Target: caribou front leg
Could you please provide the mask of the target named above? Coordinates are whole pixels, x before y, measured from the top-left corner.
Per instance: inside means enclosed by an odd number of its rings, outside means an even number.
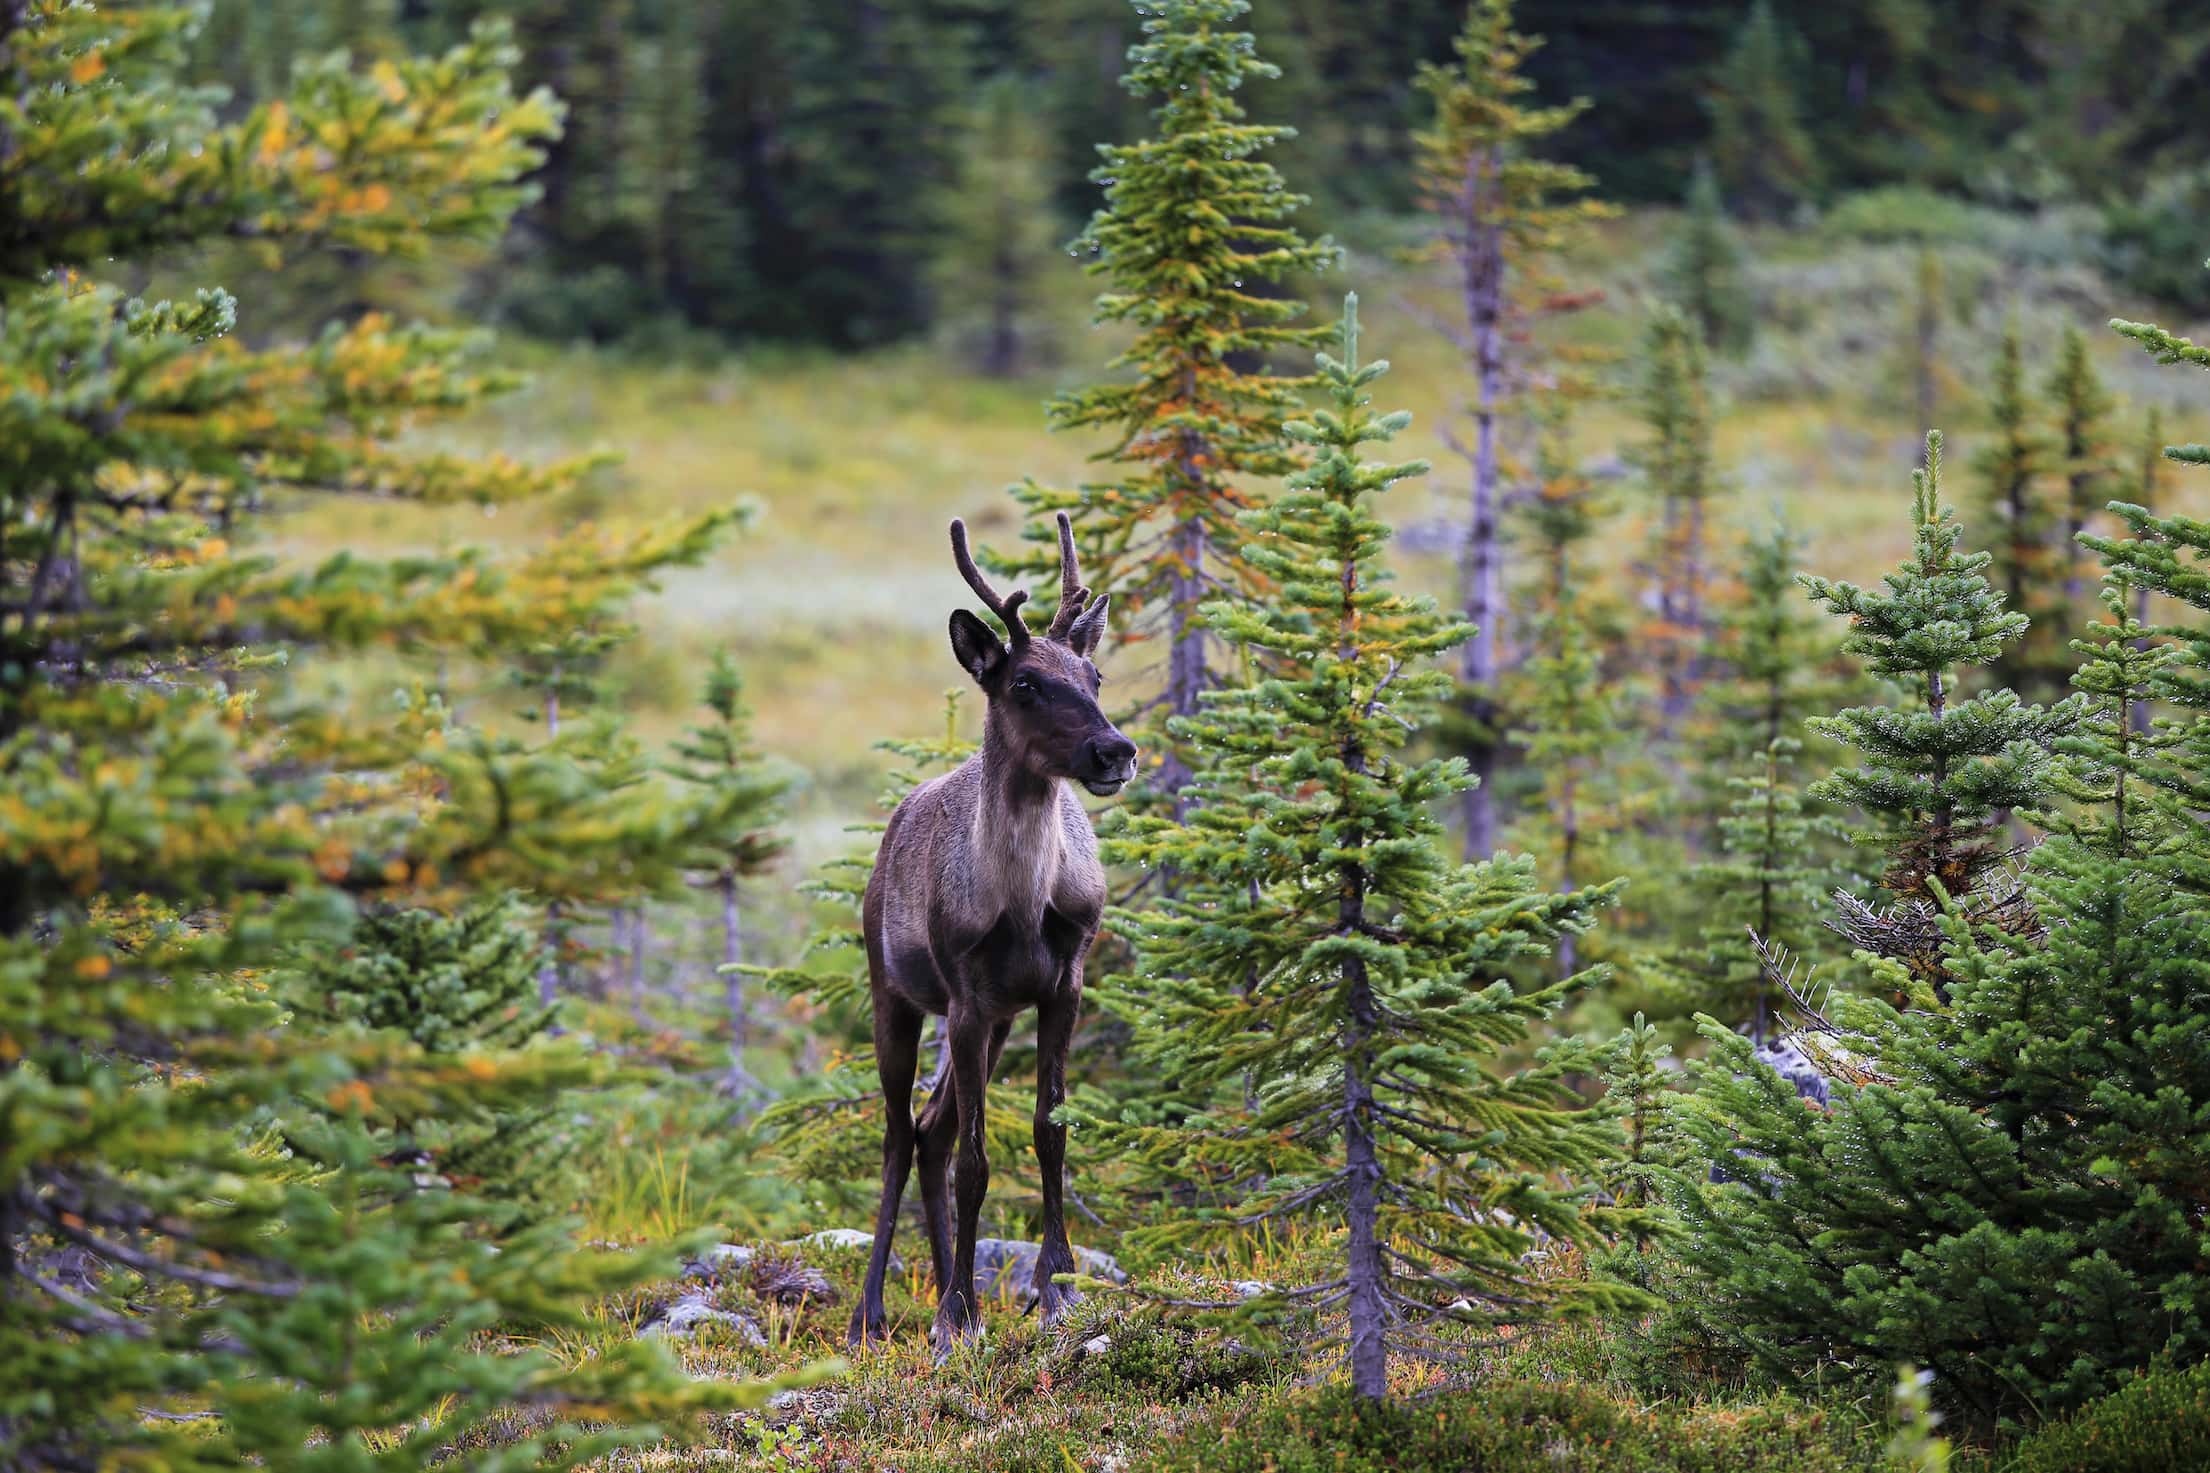
[[[1072,1287],[1053,1283],[1054,1275],[1075,1273],[1076,1264],[1066,1229],[1063,1201],[1066,1128],[1052,1118],[1065,1099],[1065,1066],[1079,1004],[1078,973],[1071,988],[1039,1004],[1038,1033],[1038,1091],[1034,1123],[1034,1145],[1041,1172],[1043,1215],[1043,1236],[1035,1270],[1034,1287],[1042,1305],[1045,1325],[1053,1324],[1080,1296]]]
[[[887,1337],[887,1318],[884,1303],[885,1279],[901,1196],[912,1165],[915,1142],[915,1123],[911,1102],[923,1016],[918,1011],[878,986],[873,998],[873,1018],[879,1078],[885,1103],[885,1129],[881,1186],[874,1236],[866,1278],[848,1328],[848,1343],[855,1348]]]
[[[950,1022],[952,1104],[957,1116],[957,1141],[953,1188],[957,1218],[951,1277],[942,1287],[931,1335],[938,1359],[946,1357],[957,1344],[980,1333],[981,1321],[974,1281],[975,1244],[980,1211],[986,1194],[989,1176],[985,1136],[985,1109],[994,1025],[976,1009],[955,1006]]]

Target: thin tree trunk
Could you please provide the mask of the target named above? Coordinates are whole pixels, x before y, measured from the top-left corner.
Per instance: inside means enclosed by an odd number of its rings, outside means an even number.
[[[626,988],[632,1013],[642,1023],[650,1022],[650,1014],[646,1004],[646,980],[649,931],[644,905],[640,903],[629,911],[629,946]]]
[[[1172,715],[1188,717],[1198,713],[1201,695],[1206,686],[1206,636],[1196,614],[1206,595],[1204,565],[1210,540],[1202,519],[1192,514],[1177,526],[1172,536],[1178,566],[1172,582],[1168,663],[1167,708]],[[1188,816],[1184,792],[1193,774],[1171,749],[1163,755],[1159,784],[1172,795],[1177,822]]]
[[[1706,637],[1704,603],[1704,565],[1705,513],[1704,498],[1700,495],[1688,503],[1682,552],[1682,616],[1689,643],[1682,657],[1680,704],[1680,716],[1685,719],[1701,681]]]
[[[1362,962],[1355,958],[1345,964],[1346,980],[1352,988],[1352,1016],[1346,1036],[1345,1103],[1346,1166],[1348,1179],[1346,1215],[1350,1239],[1347,1272],[1350,1372],[1355,1395],[1378,1400],[1387,1393],[1387,1372],[1385,1272],[1378,1235],[1378,1191],[1380,1170],[1373,1132],[1375,1098],[1362,1070],[1377,1015]]]
[[[754,1083],[744,1057],[750,1041],[750,1022],[744,976],[737,969],[743,958],[742,918],[736,876],[727,872],[717,881],[721,897],[722,969],[724,1001],[731,1031],[730,1062],[725,1091],[734,1097],[749,1094]]]
[[[560,954],[562,927],[562,911],[558,900],[547,904],[544,937],[547,953],[537,973],[539,1007],[549,1009],[555,1005],[562,989],[563,978]],[[557,691],[547,691],[544,707],[548,736],[558,736],[560,711]]]
[[[1379,1014],[1363,959],[1353,954],[1342,966],[1350,1016],[1344,1038],[1344,1123],[1347,1187],[1346,1220],[1349,1236],[1346,1280],[1350,1370],[1354,1395],[1381,1400],[1387,1394],[1387,1283],[1378,1227],[1380,1168],[1375,1140],[1376,1104],[1369,1074]],[[1367,875],[1355,858],[1339,865],[1338,934],[1356,935],[1364,924]],[[1339,652],[1346,661],[1355,656],[1357,565],[1346,557],[1341,574],[1342,602],[1339,614]],[[1364,750],[1354,735],[1345,741],[1341,754],[1348,772],[1365,772]],[[1354,855],[1363,849],[1364,833],[1355,827],[1344,834],[1343,848]]]
[[[1579,779],[1578,758],[1569,759],[1560,799],[1561,850],[1561,893],[1571,895],[1577,888],[1577,854],[1580,835],[1577,802]],[[1561,979],[1572,976],[1577,969],[1577,936],[1570,931],[1560,933],[1556,953],[1558,971]]]
[[[1661,510],[1664,565],[1658,571],[1659,616],[1665,630],[1662,658],[1660,709],[1660,737],[1669,743],[1686,713],[1688,704],[1680,637],[1686,621],[1683,556],[1684,520],[1681,497],[1669,490],[1665,496]]]
[[[2129,723],[2134,734],[2147,735],[2151,728],[2151,702],[2144,691],[2144,698],[2129,703]],[[2149,606],[2149,590],[2144,586],[2133,589],[2133,615],[2136,622],[2145,626],[2148,622]],[[2146,635],[2134,639],[2134,648],[2145,652],[2151,643]]]
[[[1461,606],[1477,631],[1464,647],[1461,675],[1468,694],[1468,715],[1479,728],[1467,756],[1477,783],[1463,796],[1466,854],[1476,861],[1493,856],[1499,839],[1494,784],[1498,753],[1496,688],[1499,672],[1502,560],[1497,422],[1505,390],[1503,330],[1504,265],[1501,230],[1486,218],[1495,159],[1482,150],[1469,157],[1463,198],[1464,226],[1459,245],[1464,310],[1472,338],[1476,395],[1474,414],[1476,431],[1469,525],[1461,569]]]

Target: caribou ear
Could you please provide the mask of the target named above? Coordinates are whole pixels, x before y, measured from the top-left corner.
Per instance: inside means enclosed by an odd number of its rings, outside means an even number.
[[[1067,643],[1076,653],[1085,657],[1091,657],[1102,643],[1106,628],[1106,616],[1109,604],[1109,595],[1101,595],[1094,600],[1071,625],[1067,634]]]
[[[955,610],[950,617],[949,631],[952,648],[960,664],[978,684],[987,684],[1006,657],[1006,648],[982,620],[967,610]]]

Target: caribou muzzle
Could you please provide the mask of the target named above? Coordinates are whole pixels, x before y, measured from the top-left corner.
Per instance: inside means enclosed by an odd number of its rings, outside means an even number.
[[[1102,797],[1116,795],[1135,775],[1137,746],[1116,730],[1109,730],[1106,734],[1085,740],[1080,751],[1075,778],[1091,794]]]

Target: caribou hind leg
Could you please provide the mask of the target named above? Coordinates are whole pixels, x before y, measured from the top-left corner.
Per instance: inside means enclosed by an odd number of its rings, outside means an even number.
[[[948,1019],[944,1025],[945,1057],[936,1085],[916,1125],[921,1198],[931,1243],[934,1276],[940,1308],[950,1296],[955,1258],[953,1242],[954,1224],[948,1187],[952,1155],[960,1117],[952,1060],[951,1029]],[[998,1063],[1012,1026],[1009,1019],[992,1027],[983,1079],[985,1091]]]
[[[847,1335],[853,1347],[888,1338],[884,1288],[896,1219],[915,1150],[915,1124],[911,1098],[924,1015],[907,1001],[878,985],[873,996],[873,1027],[879,1075],[886,1109],[881,1191],[872,1249],[862,1295],[854,1310]]]

